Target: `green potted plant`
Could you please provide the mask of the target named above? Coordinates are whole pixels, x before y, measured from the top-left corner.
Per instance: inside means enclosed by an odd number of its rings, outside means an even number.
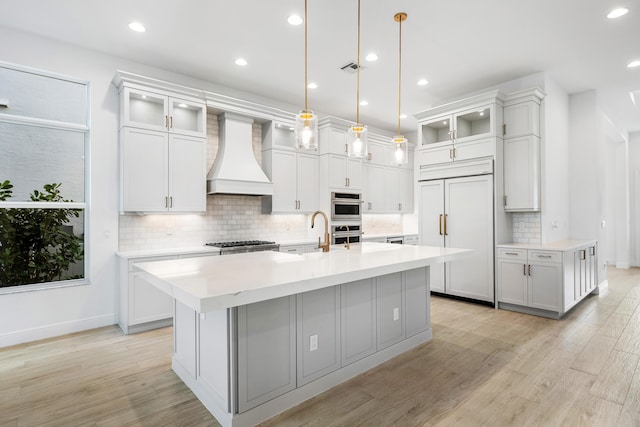
[[[80,215],[80,209],[49,208],[0,208],[0,287],[5,287],[56,281],[75,278],[69,274],[70,267],[83,259],[82,239],[69,232],[68,224],[71,219]],[[60,193],[61,183],[43,185],[43,191],[34,190],[30,197],[32,202],[71,202],[71,200],[65,200]],[[11,198],[13,185],[7,180],[0,183],[0,202]]]

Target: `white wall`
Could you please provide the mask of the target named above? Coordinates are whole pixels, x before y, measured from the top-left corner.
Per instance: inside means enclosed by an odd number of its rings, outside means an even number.
[[[632,266],[640,267],[640,132],[629,134],[629,167],[630,187],[629,191],[630,195],[630,237],[630,262]]]
[[[571,237],[569,224],[571,207],[570,188],[570,177],[568,173],[570,158],[569,115],[569,95],[553,80],[549,76],[545,76],[545,83],[544,90],[546,94],[544,99],[542,115],[543,135],[541,147],[541,212],[540,216],[541,238],[543,243],[566,239]]]

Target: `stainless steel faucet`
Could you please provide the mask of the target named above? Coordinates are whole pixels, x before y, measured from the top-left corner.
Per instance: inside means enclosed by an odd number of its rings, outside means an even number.
[[[330,238],[328,230],[329,230],[328,217],[323,211],[317,211],[313,213],[311,220],[311,228],[314,228],[315,217],[319,214],[323,215],[325,228],[324,230],[325,232],[325,242],[323,243],[320,242],[320,236],[319,239],[318,248],[321,248],[323,252],[329,252],[330,248]]]

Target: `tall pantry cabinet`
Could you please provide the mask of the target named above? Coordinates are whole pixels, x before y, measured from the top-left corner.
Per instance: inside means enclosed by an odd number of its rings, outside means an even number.
[[[431,291],[442,294],[495,303],[494,258],[495,244],[511,241],[511,224],[504,211],[501,196],[503,191],[502,160],[503,100],[506,94],[496,90],[439,106],[417,114],[419,141],[417,152],[419,203],[419,232],[421,245],[468,248],[473,250],[469,257],[455,262],[432,267],[430,281]]]

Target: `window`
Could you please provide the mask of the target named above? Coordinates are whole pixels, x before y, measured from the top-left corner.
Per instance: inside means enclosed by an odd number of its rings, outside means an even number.
[[[87,283],[88,261],[85,233],[88,223],[89,84],[76,79],[0,62],[0,293],[74,284]]]

